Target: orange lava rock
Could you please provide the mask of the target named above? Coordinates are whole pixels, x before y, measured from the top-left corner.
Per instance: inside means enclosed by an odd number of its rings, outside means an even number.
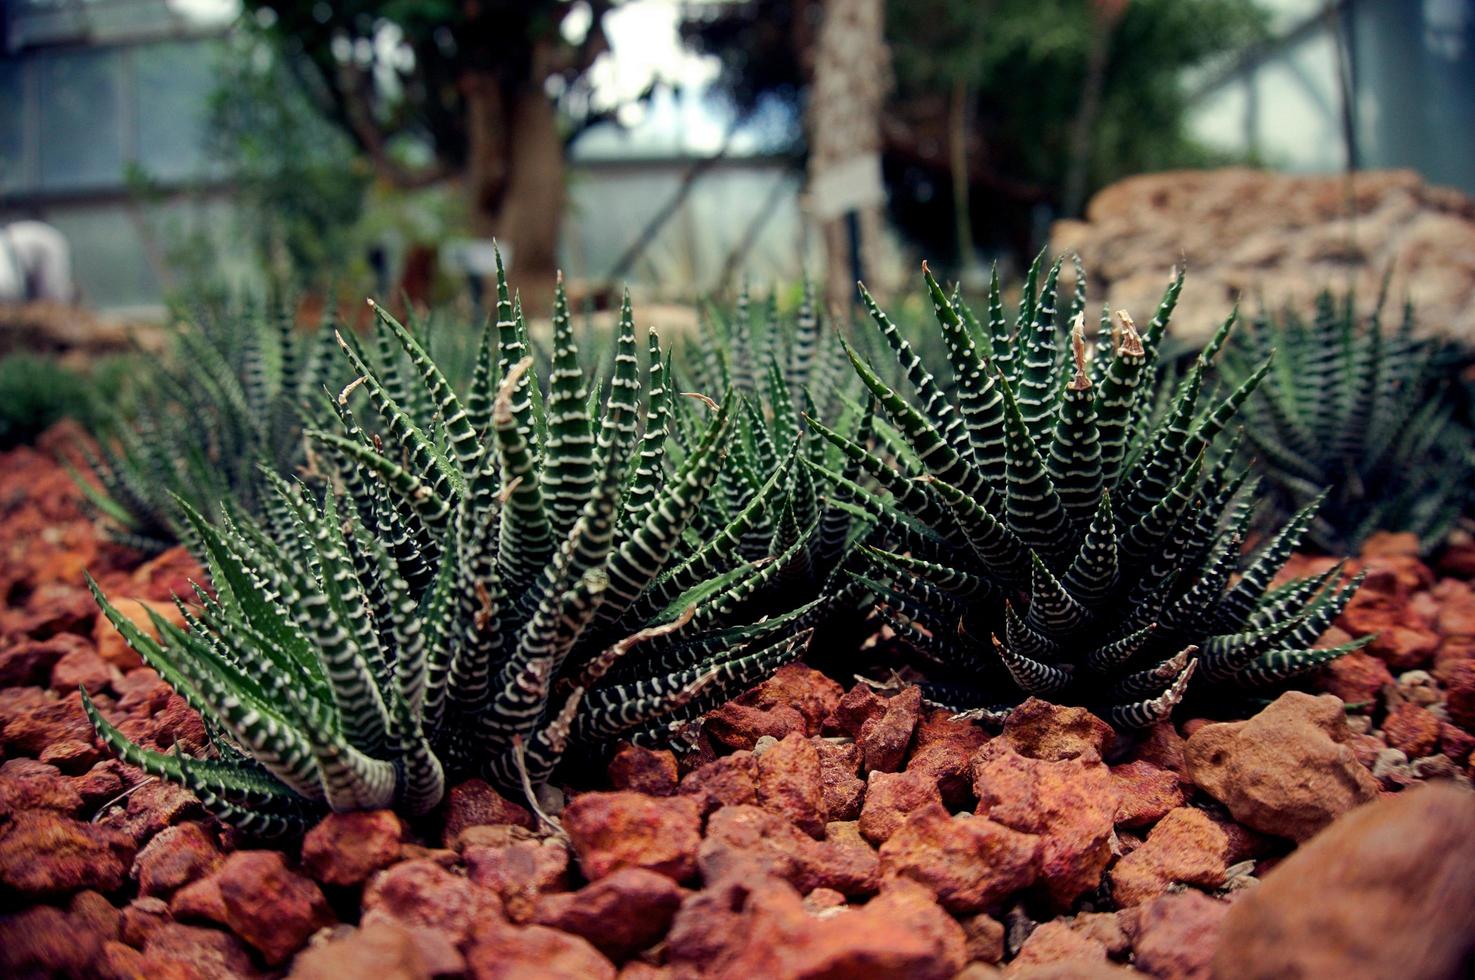
[[[499,896],[508,919],[520,923],[531,921],[541,896],[546,892],[566,887],[569,875],[570,857],[567,846],[559,839],[536,840],[532,839],[509,841],[492,846],[472,845],[468,834],[464,855],[470,880],[495,892]]]
[[[586,877],[594,881],[622,867],[639,867],[660,872],[679,882],[688,879],[696,872],[696,853],[701,841],[701,810],[697,801],[688,796],[661,798],[630,792],[588,793],[574,796],[561,817]]]
[[[863,760],[859,747],[852,742],[838,742],[823,738],[813,738],[813,742],[819,755],[823,798],[823,809],[827,821],[859,819],[866,792],[866,783],[858,776]]]
[[[631,868],[617,871],[575,892],[545,896],[538,905],[534,921],[584,938],[612,960],[619,962],[658,942],[666,933],[683,897],[682,889],[664,875],[642,869]]]
[[[802,664],[792,663],[782,667],[744,698],[751,697],[753,705],[761,709],[770,709],[783,706],[797,710],[804,719],[806,734],[818,735],[822,725],[839,704],[844,692],[840,684],[820,672]]]
[[[886,700],[882,698],[867,684],[858,683],[846,691],[824,723],[826,728],[853,737],[857,737],[865,723],[874,717],[883,713],[886,708]]]
[[[429,980],[430,976],[465,973],[465,959],[451,946],[428,953],[421,934],[389,920],[383,920],[366,927],[344,931],[327,942],[313,944],[295,958],[290,975],[295,980],[341,980],[348,977],[372,976],[377,980]]]
[[[1208,980],[1224,920],[1230,909],[1230,903],[1190,890],[1161,896],[1122,914],[1123,927],[1131,938],[1134,966],[1155,977],[1182,978],[1186,980]]]
[[[16,687],[46,684],[56,664],[72,653],[93,652],[92,644],[75,634],[61,633],[43,640],[26,639],[0,646],[0,687]]]
[[[1064,920],[1052,920],[1040,924],[1023,943],[1016,957],[1010,964],[1011,974],[1042,966],[1068,966],[1071,970],[1088,968],[1090,964],[1107,963],[1107,949],[1101,942],[1074,929]]]
[[[750,751],[740,751],[708,763],[682,777],[679,787],[679,793],[696,798],[703,816],[720,807],[756,803],[756,761]]]
[[[703,732],[717,744],[731,750],[751,750],[759,739],[766,736],[782,739],[791,733],[806,734],[806,723],[803,715],[796,709],[787,705],[778,705],[765,709],[734,701],[730,701],[707,714],[703,723]]]
[[[886,700],[884,711],[872,716],[862,724],[856,740],[862,752],[864,769],[868,771],[897,771],[901,767],[919,719],[922,698],[920,688],[912,686]]]
[[[1392,711],[1384,721],[1383,732],[1389,745],[1404,752],[1411,759],[1427,756],[1437,751],[1440,738],[1440,720],[1426,709],[1410,702],[1405,702]]]
[[[675,792],[678,782],[678,768],[674,754],[667,750],[655,750],[626,743],[619,748],[609,764],[608,771],[613,788],[617,790],[628,790],[655,796],[668,796]]]
[[[185,823],[160,830],[139,852],[133,863],[132,876],[138,882],[140,894],[145,896],[167,897],[182,886],[211,874],[221,864],[222,856],[214,838],[199,823]]]
[[[864,803],[859,819],[860,834],[874,845],[881,845],[902,825],[910,814],[931,804],[942,805],[943,801],[935,781],[924,772],[910,769],[899,773],[873,771],[869,776]]]
[[[108,598],[115,608],[141,630],[157,640],[159,635],[149,615],[150,610],[169,623],[181,627],[185,626],[182,613],[172,602],[112,596]],[[92,635],[98,655],[105,661],[125,672],[143,665],[140,655],[131,648],[102,611],[98,609]]]
[[[929,888],[945,907],[956,914],[970,914],[993,909],[1008,896],[1033,884],[1039,875],[1041,840],[1034,834],[1021,833],[985,817],[965,815],[952,816],[938,803],[914,812],[880,849],[882,876],[913,880]]]
[[[875,850],[860,836],[856,823],[837,822],[827,825],[825,839],[818,842],[777,814],[752,806],[724,806],[709,818],[706,835],[699,850],[699,862],[704,881],[713,882],[736,876],[746,878],[770,876],[786,880],[804,893],[817,888],[830,888],[853,897],[874,894],[879,882],[879,862]]]
[[[453,848],[461,832],[468,827],[510,824],[532,829],[536,826],[533,816],[525,807],[507,799],[482,779],[471,779],[450,788],[443,805],[445,814],[442,841],[445,846]]]
[[[399,857],[405,826],[396,814],[388,810],[329,813],[304,836],[301,853],[303,869],[316,881],[331,886],[352,886],[361,884],[375,872],[392,864]]]
[[[1012,711],[1004,722],[1002,737],[1005,743],[1022,756],[1047,761],[1057,761],[1094,753],[1098,760],[1104,756],[1114,740],[1114,733],[1109,725],[1083,708],[1059,706],[1031,697]]]
[[[27,810],[14,814],[8,822],[0,826],[0,886],[10,895],[34,900],[61,897],[85,889],[112,892],[122,885],[134,853],[134,843],[127,835],[108,827],[78,821],[51,811]]]
[[[317,885],[307,878],[290,870],[281,854],[274,851],[237,851],[229,856],[215,875],[225,909],[227,923],[233,933],[259,952],[269,965],[284,964],[317,930],[334,922],[334,917]]]
[[[756,771],[757,800],[760,806],[778,814],[816,838],[823,836],[826,819],[819,752],[811,740],[798,732],[792,732],[757,756]]]
[[[1068,907],[1079,895],[1096,888],[1111,858],[1111,839],[1121,793],[1110,772],[1088,746],[1084,755],[1053,761],[1028,758],[1016,752],[1002,739],[982,748],[974,760],[974,790],[979,802],[978,813],[1015,830],[1040,836],[1040,875],[1044,888],[1059,908]]]
[[[1342,701],[1327,694],[1317,697],[1290,690],[1248,721],[1207,725],[1188,739],[1187,754],[1190,781],[1226,805],[1237,821],[1261,832],[1303,841],[1344,812],[1377,796],[1378,784],[1359,762],[1350,746]]]
[[[1318,685],[1319,689],[1336,696],[1349,705],[1376,705],[1384,688],[1394,683],[1394,679],[1384,661],[1362,650],[1357,650],[1339,657],[1326,666],[1320,676]]]
[[[1440,645],[1440,635],[1427,627],[1393,623],[1382,629],[1366,649],[1386,662],[1391,670],[1401,672],[1419,668],[1430,664]]]
[[[1475,732],[1475,660],[1466,660],[1451,665],[1445,672],[1446,701],[1445,705],[1450,721],[1470,732]]]
[[[443,931],[458,945],[465,941],[475,923],[491,918],[502,919],[500,900],[494,892],[447,870],[431,860],[418,859],[398,863],[372,877],[365,888],[363,902],[364,914],[372,913],[398,922],[413,929],[427,928]]]
[[[49,810],[67,816],[75,815],[83,806],[82,796],[71,779],[61,773],[55,766],[32,759],[17,758],[5,761],[0,767],[0,817],[25,810]]]
[[[1230,840],[1224,829],[1202,811],[1191,807],[1181,807],[1170,812],[1154,826],[1143,844],[1121,858],[1109,872],[1113,896],[1120,908],[1132,907],[1166,892],[1173,884],[1190,884],[1208,888],[1219,887],[1225,881],[1231,848]]]
[[[597,980],[614,980],[617,972],[613,964],[584,938],[540,925],[516,926],[493,920],[477,924],[466,959],[470,975],[475,980],[510,980],[539,977]]]
[[[1134,828],[1151,825],[1173,809],[1184,804],[1185,796],[1181,782],[1177,774],[1145,761],[1137,760],[1109,768],[1120,797],[1114,819],[1116,825]]]

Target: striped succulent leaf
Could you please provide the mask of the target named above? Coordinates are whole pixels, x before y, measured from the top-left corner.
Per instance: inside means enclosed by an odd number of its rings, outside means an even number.
[[[758,439],[744,445],[763,479],[736,487],[709,539],[691,533],[699,515],[711,516],[725,461],[754,432],[739,395],[672,399],[669,358],[652,333],[643,371],[629,300],[621,312],[612,368],[602,382],[581,366],[561,287],[556,298],[550,387],[543,394],[518,308],[500,277],[498,317],[477,348],[464,400],[422,342],[424,334],[375,307],[376,331],[369,343],[340,339],[355,380],[330,401],[307,435],[325,480],[295,482],[268,470],[261,516],[234,507],[213,523],[187,501],[179,501],[215,587],[185,608],[188,630],[157,619],[158,639],[128,621],[97,591],[98,601],[132,645],[221,734],[219,758],[185,759],[136,746],[89,706],[100,735],[119,756],[159,777],[184,783],[219,817],[258,835],[293,834],[325,810],[393,806],[418,814],[438,804],[448,778],[479,773],[514,793],[544,784],[564,757],[598,754],[619,737],[655,743],[798,655],[832,599],[812,596],[785,604],[780,582],[818,540],[816,505],[783,500],[794,464]],[[772,552],[748,557],[739,549],[758,513],[801,513],[804,533],[769,541]],[[606,392],[591,423],[589,390]],[[676,441],[674,417],[686,418],[688,436]]]
[[[1347,652],[1313,645],[1357,588],[1334,574],[1267,589],[1313,518],[1320,500],[1310,500],[1283,531],[1245,561],[1241,553],[1252,510],[1253,486],[1234,462],[1232,421],[1270,368],[1259,362],[1223,391],[1213,391],[1207,371],[1235,325],[1232,316],[1182,379],[1158,371],[1159,350],[1183,280],[1176,275],[1145,332],[1120,310],[1093,347],[1085,335],[1085,296],[1069,297],[1070,321],[1057,314],[1059,260],[1047,268],[1041,259],[1030,271],[1013,325],[1007,324],[996,278],[982,320],[922,269],[949,363],[932,368],[921,363],[862,288],[862,298],[903,372],[890,384],[872,360],[850,351],[853,367],[879,409],[870,426],[883,435],[874,450],[821,424],[814,430],[854,467],[847,474],[801,456],[802,463],[847,491],[875,523],[856,576],[878,599],[878,610],[898,640],[933,665],[935,700],[959,709],[999,712],[1029,695],[1086,704],[1120,727],[1142,727],[1167,717],[1186,696],[1228,686],[1250,690],[1278,683]]]
[[[1293,310],[1256,319],[1227,349],[1222,372],[1234,382],[1245,378],[1267,351],[1276,350],[1275,366],[1244,409],[1253,463],[1269,487],[1275,511],[1281,516],[1295,511],[1324,488],[1330,488],[1328,498],[1307,530],[1310,542],[1333,553],[1356,549],[1368,534],[1378,529],[1414,532],[1426,548],[1436,547],[1457,518],[1475,503],[1475,460],[1470,431],[1457,421],[1457,399],[1450,397],[1456,349],[1415,337],[1413,309],[1406,304],[1398,327],[1389,332],[1382,323],[1386,291],[1368,315],[1360,315],[1350,294],[1340,298],[1323,291],[1308,322]]]

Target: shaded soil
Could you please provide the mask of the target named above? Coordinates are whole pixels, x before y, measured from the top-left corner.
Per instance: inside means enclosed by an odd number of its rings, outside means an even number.
[[[840,683],[798,664],[710,714],[690,754],[622,747],[598,783],[569,791],[552,828],[477,779],[455,786],[435,815],[411,826],[388,811],[333,815],[283,850],[240,839],[205,815],[189,792],[151,780],[110,758],[93,737],[76,692],[84,685],[107,716],[142,745],[203,752],[201,721],[103,623],[81,581],[84,567],[115,597],[173,612],[167,600],[201,570],[180,550],[147,562],[100,541],[55,453],[67,434],[53,431],[39,447],[0,454],[0,972],[7,976],[204,977],[266,976],[501,977],[1162,977],[1316,975],[1378,976],[1388,956],[1401,976],[1454,976],[1475,947],[1475,796],[1469,792],[1475,716],[1475,544],[1456,539],[1433,566],[1420,561],[1400,536],[1378,536],[1358,561],[1368,581],[1324,643],[1377,632],[1377,641],[1242,722],[1190,719],[1128,736],[1080,709],[1028,701],[997,731],[927,708],[915,686]],[[1287,574],[1326,568],[1325,559],[1297,556]]]

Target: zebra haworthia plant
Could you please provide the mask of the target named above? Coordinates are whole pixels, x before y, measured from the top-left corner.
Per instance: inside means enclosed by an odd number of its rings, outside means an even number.
[[[1235,389],[1206,398],[1205,374],[1233,326],[1231,315],[1174,390],[1156,391],[1155,360],[1183,281],[1177,274],[1144,333],[1125,312],[1101,316],[1101,348],[1092,353],[1084,338],[1084,275],[1079,268],[1067,313],[1068,342],[1057,324],[1058,260],[1041,280],[1038,260],[1025,283],[1017,315],[1009,322],[995,275],[981,322],[955,293],[948,297],[924,266],[924,274],[951,368],[951,385],[934,377],[861,286],[864,303],[902,368],[913,398],[904,397],[853,351],[852,364],[885,416],[875,424],[883,449],[875,450],[813,422],[820,433],[860,466],[881,493],[850,482],[848,489],[878,524],[864,579],[879,598],[879,608],[898,638],[948,675],[927,688],[937,702],[989,715],[1030,695],[1088,705],[1119,727],[1141,727],[1166,717],[1187,693],[1226,684],[1250,688],[1270,685],[1326,662],[1351,648],[1315,649],[1313,644],[1350,598],[1357,582],[1342,582],[1340,569],[1269,588],[1318,506],[1313,500],[1251,557],[1236,580],[1253,504],[1246,473],[1234,470],[1230,423],[1269,367],[1261,362]]]
[[[644,413],[636,335],[627,296],[621,315],[612,374],[592,393],[577,351],[561,283],[556,296],[551,377],[546,396],[531,376],[526,331],[499,270],[497,322],[484,333],[467,397],[460,399],[412,333],[378,309],[379,335],[401,346],[419,377],[371,368],[353,337],[341,341],[357,379],[329,402],[337,430],[309,429],[314,460],[334,478],[325,490],[274,475],[260,520],[228,512],[214,525],[185,505],[217,592],[199,591],[181,630],[156,617],[157,642],[97,595],[109,618],[165,680],[201,712],[220,752],[210,760],[160,754],[132,744],[88,703],[91,716],[106,744],[131,764],[189,786],[217,816],[259,836],[293,833],[324,810],[389,806],[420,814],[437,804],[449,776],[482,774],[515,792],[535,790],[568,752],[597,752],[618,737],[654,742],[799,654],[822,601],[763,615],[755,610],[786,561],[745,558],[736,547],[756,497],[724,528],[699,539],[689,525],[718,476],[740,406],[732,392],[715,404],[687,442],[673,438],[669,364],[652,332]],[[357,393],[378,417],[380,435],[366,436],[351,407]],[[410,400],[435,406],[417,421]]]
[[[1224,374],[1232,379],[1243,378],[1271,348],[1277,352],[1274,368],[1245,408],[1256,467],[1270,487],[1273,505],[1286,514],[1330,487],[1329,498],[1310,525],[1309,540],[1332,552],[1354,549],[1374,530],[1410,531],[1428,548],[1436,547],[1472,498],[1475,469],[1470,433],[1452,418],[1455,406],[1448,393],[1447,351],[1436,343],[1415,338],[1413,308],[1406,305],[1398,329],[1386,333],[1381,323],[1386,289],[1369,316],[1359,316],[1351,293],[1339,299],[1327,291],[1319,295],[1309,324],[1293,311],[1256,320],[1226,351]]]

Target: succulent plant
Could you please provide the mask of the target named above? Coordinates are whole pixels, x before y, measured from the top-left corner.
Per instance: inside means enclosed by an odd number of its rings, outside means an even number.
[[[280,308],[271,314],[250,307],[231,314],[218,309],[197,311],[188,323],[171,326],[164,355],[138,358],[145,375],[135,381],[137,403],[128,415],[117,413],[99,423],[97,453],[85,448],[97,488],[86,480],[78,481],[117,539],[149,554],[190,538],[190,524],[174,498],[182,498],[197,508],[209,510],[212,501],[229,498],[254,514],[268,487],[260,466],[284,470],[302,461],[300,404],[327,379],[327,372],[340,363],[330,329],[321,330],[316,337],[295,331],[289,314]]]
[[[1084,336],[1083,275],[1070,304],[1068,334],[1057,323],[1058,260],[1041,279],[1038,260],[1025,284],[1017,315],[1009,322],[995,275],[982,323],[955,294],[947,296],[924,265],[924,276],[946,348],[953,383],[938,380],[861,286],[863,302],[906,375],[910,399],[888,385],[867,361],[852,351],[853,366],[884,414],[873,423],[881,444],[874,451],[812,419],[818,432],[864,470],[869,487],[831,470],[825,478],[847,489],[876,523],[864,578],[895,636],[933,665],[930,699],[987,716],[1031,695],[1086,705],[1120,727],[1141,727],[1165,718],[1188,693],[1225,685],[1251,689],[1271,685],[1340,656],[1352,646],[1316,650],[1313,644],[1347,602],[1358,582],[1343,582],[1339,569],[1269,587],[1311,520],[1318,501],[1310,502],[1239,569],[1254,504],[1246,473],[1235,468],[1229,424],[1270,366],[1263,361],[1233,390],[1207,398],[1204,377],[1235,322],[1232,315],[1181,380],[1161,391],[1154,379],[1156,358],[1183,281],[1177,274],[1145,332],[1125,313],[1102,314],[1101,349],[1092,352]]]
[[[1428,547],[1435,547],[1474,497],[1475,461],[1470,432],[1454,419],[1458,400],[1451,397],[1451,352],[1444,344],[1415,338],[1413,308],[1406,304],[1399,327],[1390,333],[1381,324],[1386,289],[1369,315],[1359,316],[1352,295],[1319,294],[1310,323],[1293,311],[1257,319],[1225,352],[1223,373],[1232,380],[1244,379],[1270,350],[1277,352],[1274,366],[1243,411],[1256,468],[1269,486],[1276,514],[1290,513],[1326,490],[1327,500],[1311,523],[1307,539],[1333,554],[1354,550],[1374,530],[1411,531]]]
[[[156,642],[97,594],[109,618],[149,663],[203,716],[220,752],[210,759],[165,755],[132,744],[87,702],[102,739],[124,759],[156,775],[185,783],[221,818],[259,836],[289,834],[326,809],[396,806],[420,814],[440,801],[447,776],[480,774],[530,798],[566,755],[600,752],[619,736],[644,743],[669,738],[677,727],[799,654],[823,600],[774,611],[771,587],[816,532],[806,526],[782,555],[745,558],[739,547],[781,478],[777,471],[749,497],[733,497],[729,523],[697,535],[691,522],[719,475],[742,404],[730,391],[719,404],[700,395],[707,416],[684,443],[672,437],[676,401],[659,339],[649,337],[647,409],[643,412],[634,320],[626,297],[606,399],[588,390],[561,286],[555,299],[553,361],[547,396],[532,380],[525,329],[499,273],[498,321],[484,333],[468,393],[460,399],[411,332],[377,307],[378,339],[399,345],[418,377],[372,367],[353,338],[340,338],[356,379],[331,401],[337,431],[309,429],[312,457],[333,482],[324,490],[271,473],[259,520],[227,510],[217,527],[182,501],[217,593],[198,591],[183,630],[155,617]],[[383,434],[367,436],[351,408],[356,393],[367,398]],[[419,425],[406,405],[414,401],[435,406]]]

